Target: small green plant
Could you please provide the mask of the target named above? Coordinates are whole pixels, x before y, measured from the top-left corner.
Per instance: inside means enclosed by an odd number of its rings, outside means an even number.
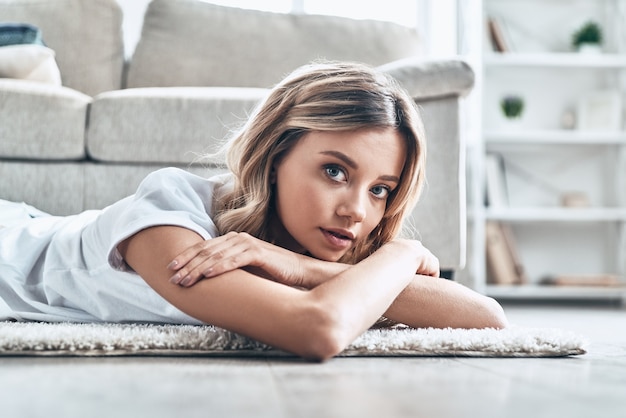
[[[516,118],[520,117],[524,109],[524,102],[522,98],[518,96],[505,96],[500,103],[501,108],[505,116],[510,119]]]
[[[602,30],[598,24],[592,21],[589,21],[583,25],[580,29],[573,33],[572,38],[572,43],[575,48],[579,48],[583,44],[594,44],[598,45],[602,44],[603,38]]]

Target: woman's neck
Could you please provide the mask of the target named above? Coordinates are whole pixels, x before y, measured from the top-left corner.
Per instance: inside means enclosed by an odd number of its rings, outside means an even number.
[[[276,245],[294,252],[301,254],[306,254],[307,250],[301,244],[297,242],[285,228],[281,221],[275,216],[271,216],[269,224],[269,230],[270,242]]]

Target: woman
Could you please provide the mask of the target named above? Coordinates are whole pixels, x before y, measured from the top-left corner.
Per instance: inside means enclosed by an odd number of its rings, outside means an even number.
[[[231,173],[206,180],[177,169],[162,169],[146,177],[135,194],[101,211],[88,211],[72,217],[38,217],[0,231],[0,319],[68,321],[140,321],[201,324],[210,323],[308,358],[322,360],[336,355],[381,317],[416,327],[506,327],[506,320],[498,303],[451,281],[439,279],[438,260],[417,241],[398,238],[404,218],[416,202],[424,180],[425,141],[420,119],[412,99],[388,77],[360,64],[324,63],[301,67],[275,87],[229,146],[228,163]]]

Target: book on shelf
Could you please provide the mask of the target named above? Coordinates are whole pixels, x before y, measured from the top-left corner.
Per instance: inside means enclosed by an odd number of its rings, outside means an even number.
[[[488,206],[494,208],[503,207],[507,207],[509,203],[504,160],[501,154],[494,153],[487,153],[485,157],[485,169],[486,191],[486,201]]]
[[[618,275],[610,274],[584,274],[576,275],[571,274],[567,275],[557,275],[544,277],[539,283],[543,285],[558,286],[586,286],[609,287],[613,287],[626,286],[625,282],[621,281]]]
[[[489,36],[492,46],[493,50],[497,52],[508,52],[512,51],[512,46],[510,38],[504,23],[502,19],[498,17],[494,16],[488,16],[487,19],[487,25]]]
[[[487,281],[489,284],[506,285],[516,285],[525,284],[528,282],[523,265],[518,253],[512,229],[509,225],[500,222],[490,221],[486,221],[486,253]]]

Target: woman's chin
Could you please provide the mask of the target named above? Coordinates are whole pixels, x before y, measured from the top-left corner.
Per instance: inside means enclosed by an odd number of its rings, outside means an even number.
[[[327,252],[323,253],[319,253],[313,252],[307,250],[304,254],[308,255],[309,256],[323,261],[332,262],[338,262],[345,254],[345,252],[339,253],[334,253],[330,254]]]

